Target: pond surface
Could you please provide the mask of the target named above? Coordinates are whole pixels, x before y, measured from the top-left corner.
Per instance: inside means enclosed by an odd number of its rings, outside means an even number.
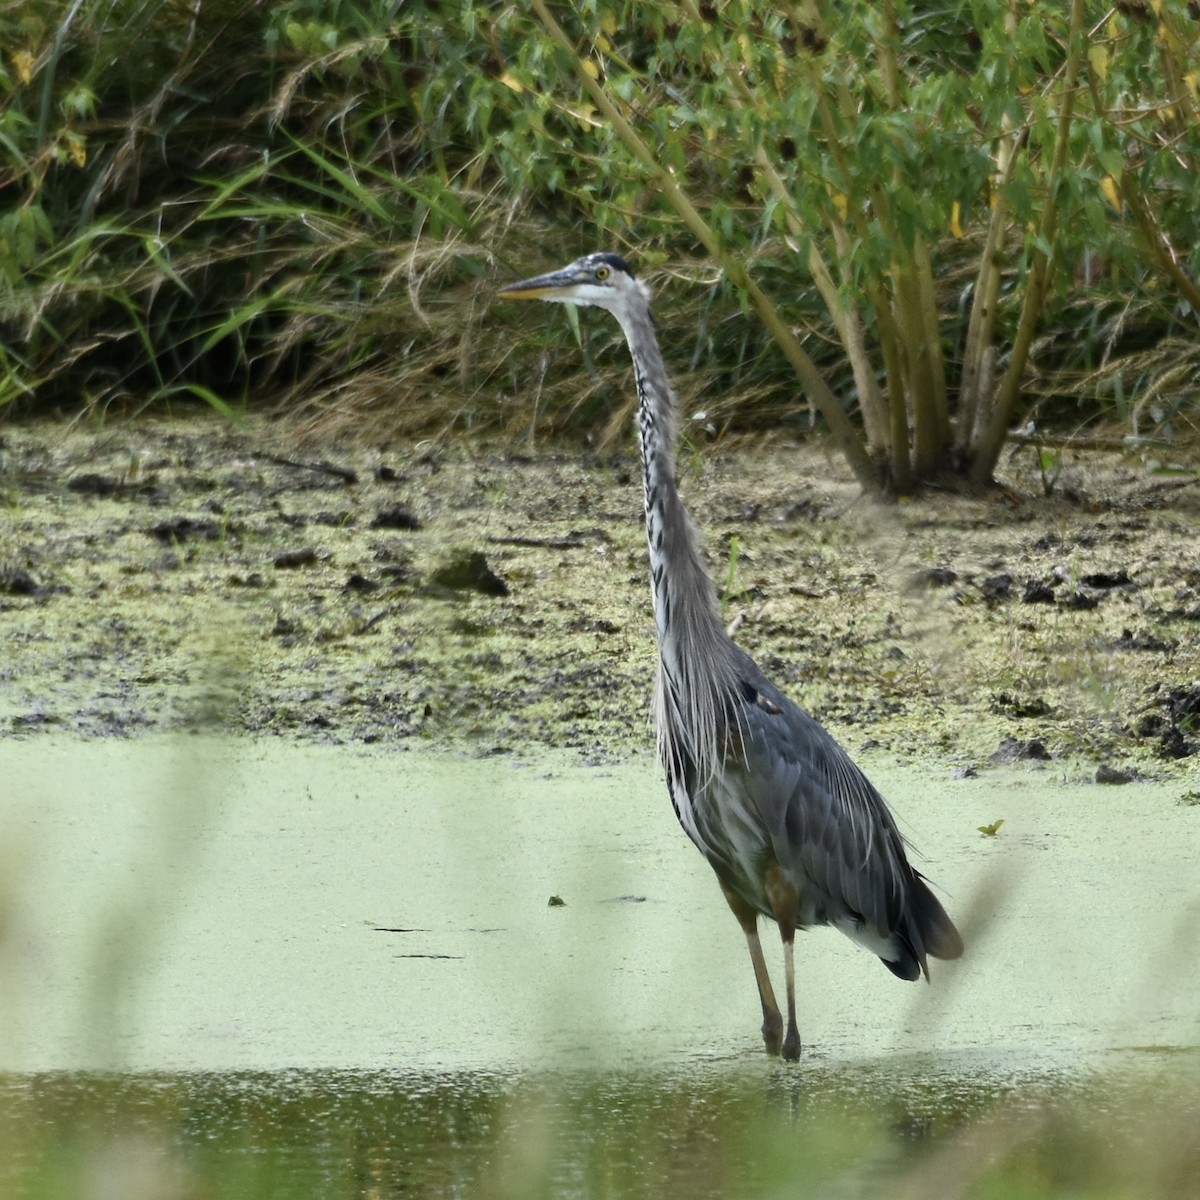
[[[1171,1111],[1196,1117],[1200,1047],[1200,808],[1180,802],[1181,782],[1104,787],[1067,780],[1060,765],[999,771],[961,780],[865,760],[964,932],[969,948],[961,962],[932,964],[932,986],[902,983],[841,935],[818,929],[797,941],[803,1061],[787,1068],[762,1055],[755,990],[744,943],[709,871],[677,827],[652,760],[589,769],[563,761],[471,760],[202,736],[140,741],[9,740],[0,744],[0,1148],[15,1171],[65,1145],[70,1169],[109,1170],[102,1147],[125,1146],[111,1170],[188,1171],[227,1195],[542,1194],[676,1187],[692,1196],[772,1177],[772,1156],[751,1135],[788,1128],[786,1172],[840,1180],[848,1162],[860,1186],[910,1138],[959,1126],[1009,1098],[1027,1110],[1030,1096],[1083,1097],[1089,1110],[1123,1111],[1121,1095],[1184,1089]],[[773,930],[767,956],[782,981]],[[977,828],[1004,817],[995,838]]]

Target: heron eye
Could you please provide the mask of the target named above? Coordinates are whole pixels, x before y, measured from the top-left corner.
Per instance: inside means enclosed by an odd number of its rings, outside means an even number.
[[[596,279],[602,282],[608,279],[611,270],[606,266],[601,266],[596,269],[595,274]]]

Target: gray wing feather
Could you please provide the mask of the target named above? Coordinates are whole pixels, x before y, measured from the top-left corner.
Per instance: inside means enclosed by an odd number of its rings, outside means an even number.
[[[882,796],[834,739],[819,724],[756,672],[751,684],[775,711],[768,711],[756,703],[745,705],[740,714],[743,782],[770,837],[773,852],[782,866],[799,868],[832,902],[831,920],[844,915],[866,921],[886,938],[904,925],[904,901],[913,872],[904,852],[904,841]]]
[[[688,739],[670,726],[674,708],[665,706],[667,723],[661,743],[673,801],[682,823],[724,882],[760,912],[773,916],[763,888],[765,864],[772,858],[790,875],[801,893],[799,924],[835,924],[872,947],[896,975],[911,980],[926,972],[927,955],[950,959],[962,954],[961,937],[921,875],[908,862],[904,840],[883,797],[829,733],[770,683],[748,656],[730,644],[738,682],[709,708],[725,748],[715,771],[703,769],[688,752]]]

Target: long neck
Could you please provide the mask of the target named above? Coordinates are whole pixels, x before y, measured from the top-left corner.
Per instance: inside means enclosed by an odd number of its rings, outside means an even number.
[[[735,684],[734,649],[721,620],[716,592],[701,559],[696,531],[677,489],[675,473],[676,406],[647,310],[621,320],[633,359],[639,403],[638,423],[643,471],[646,526],[653,603],[660,654],[659,722],[674,726],[673,735],[697,743],[687,747],[692,758],[710,765],[725,692]]]
[[[638,422],[643,472],[645,520],[650,569],[651,591],[659,643],[665,660],[674,658],[690,626],[699,626],[706,632],[722,631],[716,593],[700,556],[698,535],[677,488],[676,475],[673,397],[656,389],[654,378],[638,363],[637,380],[639,399]]]

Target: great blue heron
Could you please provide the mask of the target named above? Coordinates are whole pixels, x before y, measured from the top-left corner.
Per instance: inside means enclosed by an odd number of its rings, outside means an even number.
[[[647,290],[620,256],[597,252],[560,270],[509,285],[498,293],[505,299],[537,299],[604,308],[616,317],[626,337],[635,371],[652,598],[659,650],[655,708],[659,749],[674,810],[682,827],[713,868],[747,940],[762,1007],[766,1052],[795,1061],[802,1050],[795,1014],[794,934],[797,928],[831,924],[878,956],[901,979],[928,978],[927,956],[950,960],[963,953],[960,935],[923,877],[907,860],[905,842],[882,796],[823,726],[779,691],[728,635],[721,621],[715,588],[702,563],[695,529],[679,494],[675,480],[676,407],[654,330]],[[787,1017],[786,1036],[757,931],[759,914],[776,920],[784,947]]]

